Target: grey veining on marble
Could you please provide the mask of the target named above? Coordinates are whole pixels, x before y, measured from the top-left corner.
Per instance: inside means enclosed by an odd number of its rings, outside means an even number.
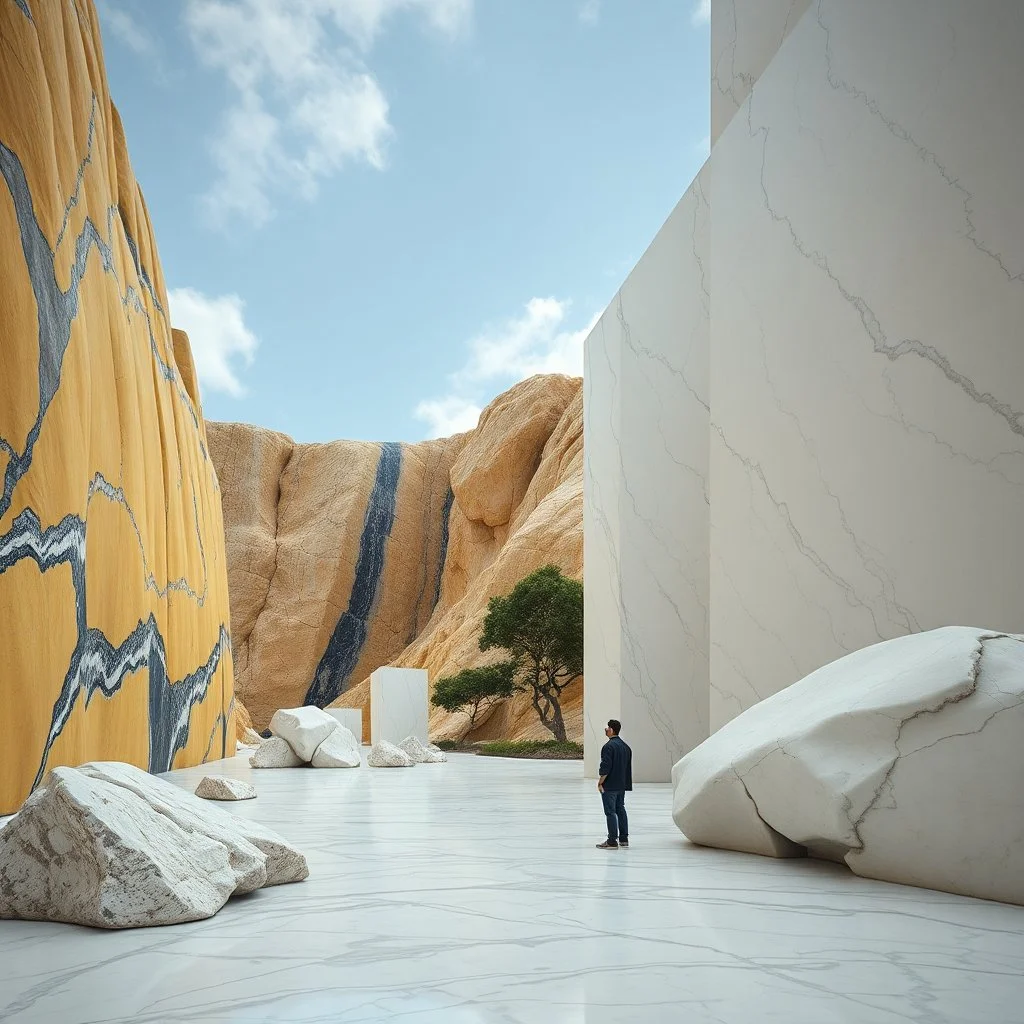
[[[715,729],[745,708],[839,656],[882,639],[953,623],[1016,632],[1024,619],[1024,269],[1024,211],[1018,184],[1024,157],[1024,7],[1004,0],[977,6],[953,0],[903,0],[898,4],[817,1],[799,21],[714,146],[712,159],[711,472],[711,726]]]
[[[801,17],[815,0],[712,0],[710,35],[710,126],[710,140],[714,143],[736,113]]]
[[[633,747],[633,777],[640,782],[668,781],[674,762],[708,735],[708,418],[709,208],[704,171],[683,196],[586,341],[584,557],[586,615],[585,743],[588,775],[595,776],[605,722],[613,716],[623,721],[623,735]]]
[[[670,786],[642,786],[630,796],[632,849],[608,853],[592,849],[605,828],[597,794],[574,762],[511,761],[455,754],[439,772],[319,772],[303,768],[261,773],[259,800],[230,808],[287,835],[308,854],[310,877],[303,885],[280,887],[232,901],[211,921],[155,931],[101,934],[60,925],[0,921],[0,1018],[7,1024],[175,1024],[179,1022],[343,1024],[399,1020],[406,1024],[516,1024],[541,1020],[615,1024],[685,1020],[690,1024],[813,1024],[923,1022],[930,1024],[989,1024],[1017,1020],[1024,963],[1024,909],[859,879],[839,866],[817,862],[785,862],[691,847],[670,819]],[[235,759],[173,773],[170,779],[188,790],[208,771],[253,778],[244,760]]]

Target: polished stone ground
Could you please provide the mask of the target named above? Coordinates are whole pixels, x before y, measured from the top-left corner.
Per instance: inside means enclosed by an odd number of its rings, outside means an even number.
[[[597,851],[604,824],[597,795],[575,762],[510,761],[453,755],[449,763],[405,769],[251,771],[241,758],[172,774],[173,781],[192,787],[209,771],[252,778],[261,793],[257,801],[218,806],[263,821],[295,841],[308,856],[312,875],[306,883],[264,890],[230,903],[213,920],[169,928],[108,933],[57,925],[0,921],[0,1019],[7,1024],[142,1024],[146,1022],[300,1022],[304,1024],[526,1022],[737,1024],[888,1024],[894,1022],[1006,1024],[1024,1020],[1024,909],[858,879],[834,864],[772,860],[690,847],[671,823],[669,786],[641,786],[630,800],[634,846],[627,851]]]

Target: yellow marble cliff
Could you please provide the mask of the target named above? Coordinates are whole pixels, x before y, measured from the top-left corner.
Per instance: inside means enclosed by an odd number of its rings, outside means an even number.
[[[233,674],[228,630],[229,612],[220,493],[210,458],[187,338],[169,327],[165,286],[147,212],[130,166],[122,126],[108,93],[96,12],[91,0],[0,0],[0,327],[0,720],[0,813],[14,812],[49,767],[101,758],[126,760],[155,771],[197,763],[233,747]]]

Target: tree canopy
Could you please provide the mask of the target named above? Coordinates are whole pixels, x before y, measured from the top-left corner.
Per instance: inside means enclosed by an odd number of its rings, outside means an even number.
[[[565,576],[556,565],[546,565],[520,581],[509,594],[490,599],[479,645],[482,651],[498,648],[508,651],[514,670],[516,688],[530,693],[533,705],[541,721],[557,740],[565,741],[566,736],[560,701],[561,692],[583,673],[583,587],[581,582]]]
[[[430,702],[450,712],[464,711],[469,717],[469,732],[473,729],[480,712],[502,699],[512,696],[514,689],[515,663],[509,659],[495,664],[474,668],[465,669],[455,675],[441,678],[436,682]]]

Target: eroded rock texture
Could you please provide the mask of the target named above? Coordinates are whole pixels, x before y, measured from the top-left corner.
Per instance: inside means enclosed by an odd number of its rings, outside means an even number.
[[[946,627],[877,644],[841,658],[748,709],[686,755],[673,768],[675,822],[688,838],[699,844],[773,856],[816,856],[843,862],[862,876],[1024,904],[1024,744],[1024,637],[961,627]]]
[[[476,645],[489,597],[508,592],[523,577],[550,561],[578,579],[582,576],[582,388],[580,378],[537,376],[514,386],[485,409],[475,430],[452,438],[407,445],[381,445],[362,442],[298,445],[278,433],[240,424],[210,424],[210,447],[223,490],[238,690],[259,729],[265,727],[276,710],[306,703],[363,707],[364,740],[369,739],[369,674],[382,665],[428,669],[431,680],[486,661]],[[527,699],[521,696],[496,709],[476,730],[473,737],[547,737]],[[582,684],[566,690],[563,708],[570,737],[582,735]],[[431,735],[460,738],[466,730],[465,716],[432,711]]]
[[[4,710],[4,751],[0,763],[0,814],[17,808],[50,767],[112,756],[162,772],[234,750],[229,612],[221,509],[187,338],[169,324],[165,285],[145,204],[132,172],[122,125],[108,93],[97,19],[92,0],[66,2],[0,2],[0,324],[0,650],[0,705]]]

